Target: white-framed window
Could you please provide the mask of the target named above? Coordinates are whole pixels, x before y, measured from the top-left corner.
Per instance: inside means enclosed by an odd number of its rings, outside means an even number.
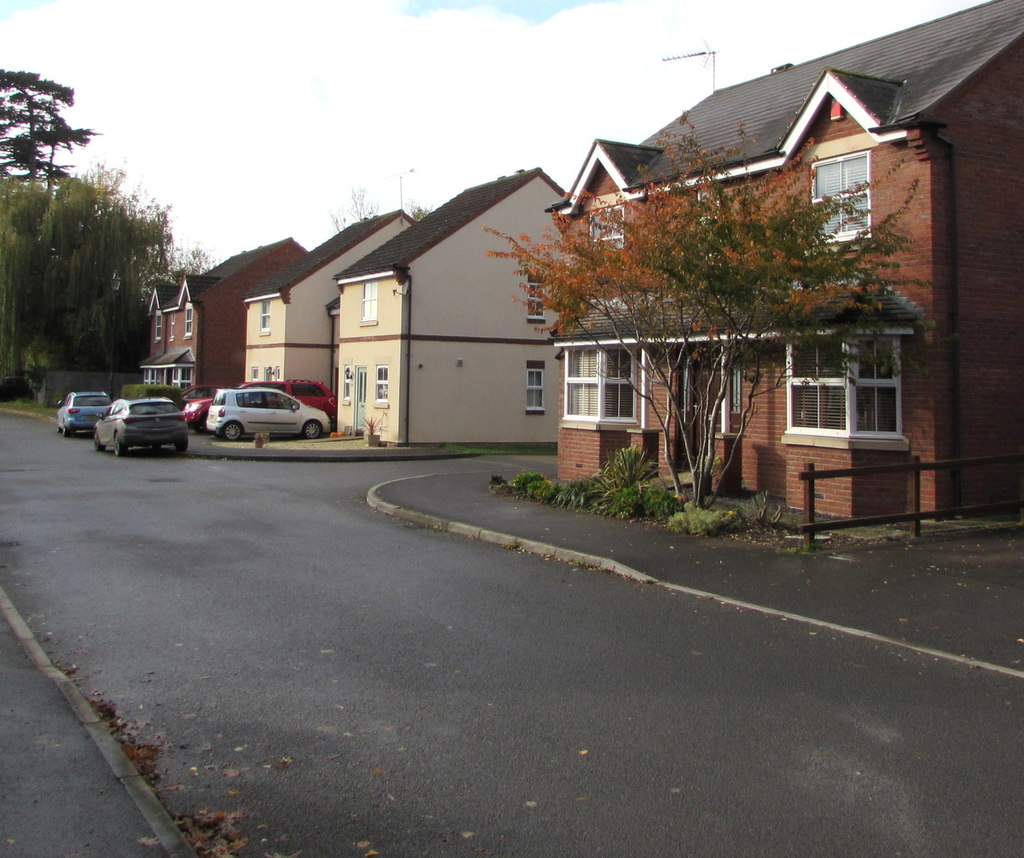
[[[158,341],[162,340],[163,334],[163,314],[157,313],[154,320],[154,340]]]
[[[827,224],[826,231],[841,240],[850,239],[870,227],[870,198],[867,186],[869,180],[869,158],[866,152],[820,162],[814,165],[813,193],[815,202],[838,196],[844,197],[855,206],[853,211],[837,213]]]
[[[389,400],[389,365],[376,365],[375,399],[376,403],[381,404],[386,404]]]
[[[527,283],[527,320],[530,322],[541,322],[545,321],[545,312],[542,298],[539,292],[539,284],[534,282]]]
[[[144,384],[155,384],[159,383],[158,374],[158,370],[154,368],[144,368]]]
[[[274,368],[271,366],[266,366],[263,370],[263,381],[274,381]]]
[[[526,411],[531,412],[543,412],[545,408],[544,395],[545,367],[543,361],[528,361],[526,373]]]
[[[368,322],[377,320],[378,301],[378,285],[376,281],[362,283],[361,316],[361,321]]]
[[[259,367],[254,365],[250,369],[250,380],[254,381],[258,381],[260,377]]]
[[[269,333],[271,330],[271,319],[270,300],[264,300],[260,303],[259,326],[260,333]]]
[[[353,370],[351,365],[346,365],[344,368],[342,378],[342,399],[345,401],[351,401],[352,395]]]
[[[627,349],[618,347],[605,350],[597,348],[575,348],[567,350],[565,409],[567,417],[630,421],[635,420],[635,393],[633,383],[635,364],[633,357]]]
[[[175,332],[176,314],[172,314],[170,317],[169,322],[168,338],[169,342],[173,342],[175,339]]]
[[[184,323],[185,327],[184,334],[185,339],[193,336],[193,306],[190,304],[185,307]]]
[[[591,213],[589,219],[590,236],[595,240],[609,242],[615,247],[622,247],[624,243],[624,233],[621,221],[624,209],[622,205],[611,205],[595,209]]]
[[[901,435],[901,398],[898,341],[897,337],[879,337],[846,344],[807,346],[790,349],[788,391],[788,431],[797,434],[894,438]]]
[[[191,385],[192,381],[192,367],[179,366],[173,368],[171,383],[182,388],[187,387]]]

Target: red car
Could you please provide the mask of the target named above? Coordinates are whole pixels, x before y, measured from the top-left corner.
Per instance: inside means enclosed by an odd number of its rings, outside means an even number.
[[[204,432],[206,421],[210,406],[213,400],[213,395],[199,398],[193,398],[186,401],[183,410],[184,417],[185,421],[190,428],[197,432]],[[216,388],[214,388],[212,393],[216,394]]]
[[[318,409],[327,414],[331,421],[332,426],[336,426],[337,414],[337,399],[334,393],[325,385],[321,382],[307,380],[289,379],[284,381],[252,381],[241,384],[239,388],[252,387],[267,388],[279,390],[306,404]]]

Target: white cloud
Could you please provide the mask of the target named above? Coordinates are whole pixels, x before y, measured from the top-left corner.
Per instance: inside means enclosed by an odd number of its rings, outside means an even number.
[[[594,137],[639,142],[711,91],[711,72],[697,59],[663,63],[661,57],[714,48],[719,87],[762,74],[784,61],[798,62],[972,5],[964,0],[915,0],[902,4],[862,0],[855,12],[742,1],[723,16],[722,7],[655,0],[582,3],[535,24],[537,3],[526,3],[519,17],[514,0],[448,9],[405,0],[277,0],[179,0],[174,4],[116,0],[60,0],[0,21],[5,67],[34,71],[77,90],[71,122],[102,132],[77,159],[121,166],[159,202],[172,205],[178,240],[203,243],[220,257],[292,235],[310,249],[331,235],[329,211],[347,207],[352,188],[363,188],[383,212],[399,206],[399,173],[405,202],[438,206],[465,188],[523,168],[541,166],[560,184],[570,185]]]

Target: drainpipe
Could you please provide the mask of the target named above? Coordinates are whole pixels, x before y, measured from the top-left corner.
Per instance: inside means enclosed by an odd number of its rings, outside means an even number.
[[[963,454],[962,436],[960,364],[960,300],[957,185],[956,153],[954,142],[939,131],[935,137],[947,147],[948,154],[949,208],[950,304],[950,380],[951,408],[950,422],[952,438],[952,459],[960,459]],[[963,499],[962,484],[959,471],[953,471],[954,506],[961,506]]]
[[[402,370],[401,404],[402,414],[397,442],[398,446],[407,446],[410,442],[410,412],[412,375],[411,346],[411,275],[409,268],[396,268],[396,272],[403,280],[399,293],[402,298],[402,352],[401,356]]]

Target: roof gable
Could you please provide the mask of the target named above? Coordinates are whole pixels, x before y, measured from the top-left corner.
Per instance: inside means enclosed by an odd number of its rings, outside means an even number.
[[[244,299],[281,296],[286,298],[290,288],[371,237],[377,232],[396,221],[407,221],[410,225],[414,222],[404,211],[398,210],[387,214],[368,218],[351,225],[245,293]]]
[[[741,145],[738,129],[742,126],[750,160],[779,156],[793,140],[793,129],[812,104],[829,71],[833,73],[827,84],[840,93],[840,100],[853,98],[865,114],[878,120],[873,127],[889,129],[922,121],[941,121],[941,103],[985,65],[1024,34],[1024,0],[994,0],[988,3],[826,55],[716,92],[685,114],[703,148],[720,151]],[[644,145],[666,146],[685,132],[678,118],[644,141]],[[653,177],[662,179],[670,174],[670,165],[664,156],[651,165]],[[852,102],[843,103],[854,113]]]
[[[717,91],[636,146],[597,140],[567,198],[551,207],[561,211],[577,207],[599,161],[627,195],[645,182],[672,178],[679,170],[668,150],[692,131],[701,147],[710,151],[738,150],[737,162],[763,169],[781,164],[803,144],[808,129],[827,98],[833,98],[879,142],[901,136],[907,127],[919,122],[941,122],[943,104],[982,68],[1024,36],[1024,0],[996,0],[799,64],[783,64],[770,74]]]
[[[417,258],[532,181],[539,178],[549,184],[556,193],[561,194],[562,190],[539,167],[501,178],[492,182],[467,189],[351,266],[334,275],[336,280],[352,280],[371,275],[378,275],[407,267]]]

